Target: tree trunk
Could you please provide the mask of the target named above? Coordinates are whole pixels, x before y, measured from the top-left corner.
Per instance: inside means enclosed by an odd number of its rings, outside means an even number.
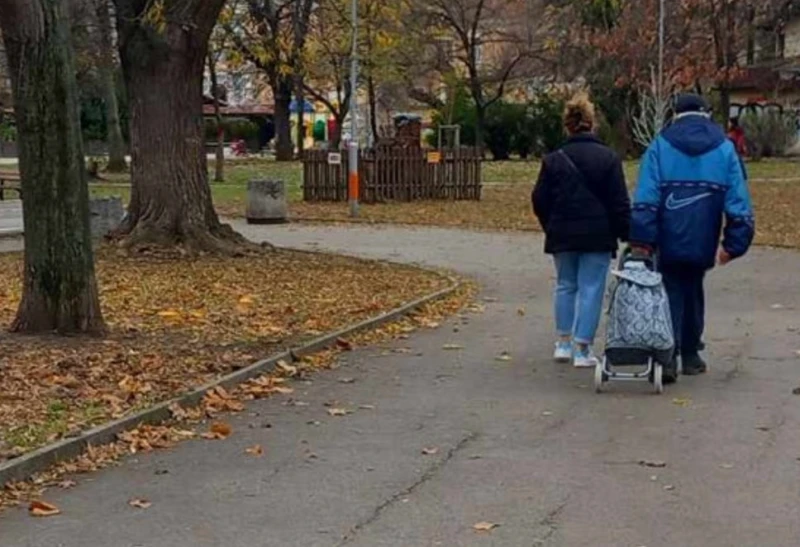
[[[341,110],[337,112],[332,112],[336,126],[336,131],[334,135],[330,137],[330,148],[333,150],[337,150],[341,147],[342,141],[343,125],[345,120],[347,116],[347,111]]]
[[[218,87],[218,81],[216,69],[216,63],[213,54],[208,54],[208,65],[211,82],[211,90],[217,133],[217,141],[215,151],[215,173],[214,182],[224,182],[225,178],[224,173],[225,166],[224,147],[224,132],[223,123],[220,106]]]
[[[296,146],[297,150],[298,158],[302,160],[304,154],[305,142],[305,133],[304,129],[305,119],[305,99],[303,78],[302,74],[295,77],[295,97],[298,107],[298,112],[297,117],[298,121],[297,144]]]
[[[291,114],[290,109],[292,84],[285,78],[281,78],[272,86],[275,105],[274,119],[276,136],[276,157],[277,161],[291,161],[293,158],[293,145],[291,135]]]
[[[187,7],[171,5],[168,10],[184,9],[182,24],[167,23],[163,31],[157,32],[146,22],[138,18],[132,2],[117,0],[118,7],[125,5],[129,13],[120,13],[120,55],[129,97],[131,120],[132,191],[126,219],[119,231],[127,248],[180,245],[191,251],[237,255],[250,245],[227,225],[222,225],[213,207],[207,169],[202,108],[203,75],[210,34],[224,0],[205,0],[201,3],[186,3]]]
[[[109,148],[109,162],[107,168],[109,172],[119,173],[127,171],[126,152],[126,147],[121,128],[116,83],[117,65],[114,54],[114,45],[111,26],[112,22],[108,2],[111,0],[95,0],[96,14],[99,31],[99,44],[100,48],[99,71],[105,100],[106,112],[107,140]]]
[[[475,138],[475,145],[477,149],[484,153],[484,135],[485,131],[486,109],[481,105],[476,105],[476,115]]]
[[[93,261],[87,183],[81,134],[74,60],[63,2],[56,0],[0,0],[0,21],[10,67],[17,125],[24,206],[24,234],[25,250],[22,300],[11,330],[18,332],[104,333],[105,328],[100,307]]]
[[[379,135],[377,117],[377,96],[375,82],[373,75],[370,73],[367,78],[369,110],[370,114],[370,122],[373,138],[373,142],[376,146],[379,139]]]

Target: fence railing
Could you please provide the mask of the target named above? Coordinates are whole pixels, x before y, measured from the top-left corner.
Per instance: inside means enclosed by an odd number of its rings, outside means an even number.
[[[446,200],[481,200],[481,154],[476,150],[467,148],[443,150],[429,150],[414,148],[379,148],[359,150],[360,190],[359,200],[366,203],[375,203],[391,201]],[[304,153],[304,200],[309,201],[347,201],[348,156],[346,151],[338,152],[311,150]]]

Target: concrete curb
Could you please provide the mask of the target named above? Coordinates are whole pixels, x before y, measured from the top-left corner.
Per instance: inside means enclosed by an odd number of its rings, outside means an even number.
[[[0,486],[12,482],[25,480],[59,462],[77,457],[85,451],[88,446],[107,444],[116,440],[118,434],[145,424],[153,424],[165,421],[171,417],[169,409],[173,404],[189,407],[198,405],[207,391],[219,386],[229,388],[274,370],[279,361],[294,361],[334,345],[337,339],[349,336],[357,332],[374,328],[402,317],[424,305],[455,293],[460,288],[461,283],[451,279],[452,283],[449,287],[425,296],[385,313],[312,340],[241,369],[187,393],[134,414],[89,430],[76,437],[62,440],[6,462],[0,465]]]

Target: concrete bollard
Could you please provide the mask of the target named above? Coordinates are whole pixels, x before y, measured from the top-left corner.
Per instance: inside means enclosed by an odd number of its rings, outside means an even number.
[[[255,180],[248,182],[247,193],[247,202],[246,217],[248,224],[274,224],[287,222],[287,204],[285,186],[283,181]]]
[[[121,198],[117,197],[111,197],[109,198],[100,198],[90,199],[89,205],[90,209],[91,234],[93,239],[101,239],[109,233],[119,227],[125,213]]]

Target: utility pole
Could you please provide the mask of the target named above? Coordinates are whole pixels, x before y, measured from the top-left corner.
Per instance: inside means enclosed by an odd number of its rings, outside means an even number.
[[[348,190],[350,216],[356,218],[359,214],[359,168],[358,164],[359,156],[358,123],[357,107],[358,103],[358,0],[352,0],[352,21],[353,29],[351,63],[351,93],[350,104],[351,126],[351,137],[349,145],[349,167]]]

